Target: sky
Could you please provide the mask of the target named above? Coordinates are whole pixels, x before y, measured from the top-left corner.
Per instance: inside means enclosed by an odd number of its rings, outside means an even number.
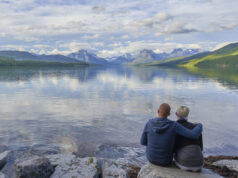
[[[0,50],[12,50],[27,51],[38,54],[61,54],[66,55],[81,49],[85,49],[96,54],[101,57],[109,58],[127,53],[135,54],[144,49],[150,49],[157,53],[164,52],[170,52],[176,48],[197,48],[204,51],[216,49],[232,42],[238,42],[238,0],[66,0],[0,0]]]

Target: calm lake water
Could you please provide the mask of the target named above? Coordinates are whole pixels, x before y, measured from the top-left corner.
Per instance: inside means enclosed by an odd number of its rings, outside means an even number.
[[[83,67],[78,68],[38,69],[17,68],[13,69],[7,68],[1,68],[0,73],[0,145],[6,149],[20,149],[31,147],[40,150],[49,150],[53,152],[60,152],[67,153],[76,152],[81,155],[92,155],[96,148],[100,144],[108,144],[128,146],[140,146],[139,141],[144,125],[148,119],[156,116],[156,112],[159,105],[164,102],[170,103],[172,110],[170,119],[175,120],[175,113],[177,108],[181,105],[185,105],[190,107],[190,113],[189,120],[195,122],[201,122],[204,126],[204,130],[203,134],[205,151],[206,154],[215,154],[238,155],[238,88],[236,85],[220,80],[208,78],[202,76],[191,74],[185,71],[177,69],[168,69],[152,67],[123,67],[119,68],[107,67]]]

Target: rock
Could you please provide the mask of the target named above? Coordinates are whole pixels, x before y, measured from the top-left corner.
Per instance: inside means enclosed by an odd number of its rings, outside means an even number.
[[[197,173],[184,171],[180,169],[179,169],[176,167],[162,167],[154,165],[150,163],[146,164],[148,165],[143,166],[138,175],[138,178],[186,178],[208,178],[216,178],[220,177],[220,176],[212,172],[207,169],[202,169],[202,171],[200,172],[195,172]]]
[[[141,148],[121,147],[106,146],[102,146],[98,152],[97,153],[97,157],[102,158],[104,158],[102,168],[102,176],[106,178],[111,177],[118,177],[122,178],[131,177],[136,177],[136,176],[139,171],[141,167],[147,163],[147,160],[145,156],[145,150]]]
[[[116,177],[123,178],[128,178],[137,177],[137,173],[139,172],[140,168],[141,167],[135,167],[137,166],[127,164],[122,162],[121,163],[117,161],[110,159],[105,159],[104,161],[103,159],[102,173],[102,177],[105,178],[112,178]]]
[[[47,157],[50,161],[51,164],[55,167],[59,165],[65,165],[63,164],[67,165],[72,163],[72,161],[76,159],[76,156],[71,154],[53,154],[49,155],[45,155],[45,157]]]
[[[53,167],[50,163],[49,159],[45,157],[37,155],[32,155],[24,157],[23,157],[16,160],[15,165],[16,174],[18,178],[48,178],[54,172],[54,168]]]
[[[7,176],[1,172],[0,173],[0,178],[8,178],[8,176]]]
[[[2,152],[0,155],[0,169],[2,169],[5,165],[7,162],[10,152],[11,151],[4,151],[6,152]]]
[[[147,159],[145,155],[145,149],[139,148],[124,147],[106,146],[101,146],[97,152],[97,154],[96,152],[97,158],[103,158],[110,159],[116,161],[121,163],[119,164],[132,165],[133,165],[137,167],[140,167],[146,164],[147,163]]]
[[[235,171],[237,171],[238,173],[238,160],[219,160],[221,161],[217,161],[213,163],[214,165],[221,166],[225,166],[229,169]]]
[[[117,177],[124,178],[128,178],[129,176],[126,170],[117,164],[113,161],[107,160],[103,160],[102,174],[103,178],[112,178]]]
[[[80,178],[97,178],[99,175],[99,173],[97,165],[97,159],[94,157],[78,158],[74,155],[62,154],[58,154],[54,155],[48,155],[46,156],[55,167],[56,165],[55,171],[51,176],[51,178],[71,178],[75,177]]]

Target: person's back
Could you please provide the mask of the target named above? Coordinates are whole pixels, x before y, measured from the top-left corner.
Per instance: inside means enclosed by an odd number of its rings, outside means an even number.
[[[201,133],[202,129],[202,125],[198,124],[193,130],[188,129],[184,127],[178,123],[167,119],[167,117],[170,113],[170,109],[169,105],[164,103],[160,107],[158,111],[158,113],[159,117],[157,118],[151,119],[147,122],[142,135],[141,140],[141,144],[147,146],[146,149],[146,155],[149,161],[153,164],[159,165],[162,166],[168,166],[171,164],[173,157],[173,152],[176,134],[180,134],[187,137],[192,138],[198,138]]]
[[[174,159],[175,157],[175,164],[182,169],[192,171],[198,171],[202,169],[204,159],[203,156],[202,152],[203,148],[202,133],[198,139],[192,139],[179,135],[176,136],[175,146],[174,148],[175,154]],[[189,129],[193,129],[196,125],[190,122],[188,122],[187,118],[189,111],[188,107],[182,106],[177,110],[176,116],[177,114],[178,119],[178,123]]]

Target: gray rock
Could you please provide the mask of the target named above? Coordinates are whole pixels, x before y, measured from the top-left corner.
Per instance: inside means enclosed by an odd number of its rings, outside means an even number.
[[[103,178],[112,178],[117,177],[124,178],[128,178],[129,176],[126,170],[119,165],[113,161],[109,160],[105,160],[103,161],[102,174]]]
[[[26,157],[17,159],[15,163],[15,168],[17,177],[20,178],[48,178],[53,173],[54,169],[52,165],[50,163],[49,159],[45,157],[36,155],[31,155]]]
[[[96,155],[100,158],[107,158],[114,159],[130,157],[138,157],[145,156],[145,149],[143,148],[124,147],[113,146],[107,145],[100,145],[97,149]]]
[[[0,178],[10,178],[1,172],[0,173]]]
[[[10,152],[11,151],[4,151],[6,152],[2,152],[0,155],[0,169],[2,169],[5,165],[7,162]]]
[[[51,178],[96,178],[99,176],[99,172],[97,166],[97,159],[94,157],[78,158],[74,155],[61,154],[57,154],[55,155],[48,155],[46,156],[55,167],[56,165],[55,171],[51,176]]]
[[[145,156],[145,150],[140,148],[122,147],[104,147],[99,151],[98,151],[96,156],[106,158],[103,160],[102,171],[102,176],[105,178],[116,177],[125,178],[133,176],[136,176],[141,167],[147,163],[147,160]]]
[[[102,146],[101,146],[100,150],[97,153],[97,157],[100,158],[104,158],[113,160],[125,165],[133,165],[139,167],[140,167],[146,164],[147,163],[147,159],[145,155],[145,149],[140,148],[124,147],[103,146]]]
[[[52,165],[55,167],[59,165],[67,165],[72,163],[72,160],[73,162],[76,158],[76,156],[72,154],[53,154],[49,155],[45,155],[45,157],[47,157]]]
[[[212,164],[219,166],[225,166],[229,168],[227,169],[233,170],[238,172],[238,160],[220,160],[215,162]]]
[[[179,169],[176,167],[162,167],[154,165],[150,163],[146,164],[148,165],[143,166],[138,175],[138,178],[216,178],[220,177],[220,176],[210,171],[211,170],[204,169],[203,168],[201,172],[195,172],[197,173],[184,171],[180,169]]]
[[[126,178],[135,177],[140,169],[140,167],[137,167],[133,165],[124,164],[123,162],[121,163],[111,159],[105,159],[104,161],[103,159],[102,173],[102,177],[105,178],[115,178],[113,177]]]

